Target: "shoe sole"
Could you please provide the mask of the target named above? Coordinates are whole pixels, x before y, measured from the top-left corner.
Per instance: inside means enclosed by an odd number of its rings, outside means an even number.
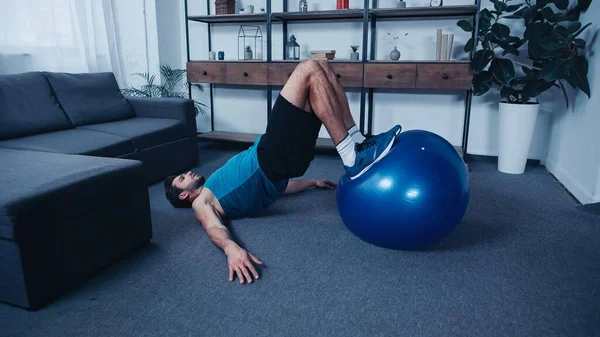
[[[370,168],[379,161],[386,155],[388,154],[391,148],[392,147],[396,140],[397,135],[399,134],[401,130],[398,130],[395,135],[394,138],[388,145],[384,150],[372,163],[367,166],[357,174],[351,177],[350,176],[350,180],[353,180],[359,177],[363,174]]]

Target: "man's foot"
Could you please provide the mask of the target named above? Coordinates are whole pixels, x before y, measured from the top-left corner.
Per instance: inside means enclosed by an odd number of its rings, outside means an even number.
[[[383,158],[390,150],[396,138],[397,134],[399,134],[401,130],[401,126],[397,125],[393,127],[393,128],[386,132],[369,138],[361,143],[355,145],[356,158],[353,167],[344,166],[344,167],[349,175],[351,180],[358,178],[377,162]]]

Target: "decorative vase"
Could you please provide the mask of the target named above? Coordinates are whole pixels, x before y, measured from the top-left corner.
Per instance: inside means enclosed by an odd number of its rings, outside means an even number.
[[[254,13],[254,5],[248,5],[246,11],[251,14],[252,13]]]
[[[350,55],[350,60],[359,60],[359,53],[357,52],[351,52]]]
[[[500,172],[512,174],[520,174],[524,173],[539,109],[539,104],[514,104],[499,102],[499,123],[498,138],[499,144],[498,169]]]
[[[394,47],[393,51],[390,54],[390,59],[393,60],[398,60],[400,58],[401,54],[397,49],[397,47]]]
[[[402,0],[399,0],[398,4],[397,5],[398,8],[406,8],[406,2]]]
[[[245,51],[245,55],[244,58],[245,60],[249,60],[253,59],[253,52],[251,51]]]
[[[302,12],[307,12],[307,0],[300,0],[299,3],[299,11]]]

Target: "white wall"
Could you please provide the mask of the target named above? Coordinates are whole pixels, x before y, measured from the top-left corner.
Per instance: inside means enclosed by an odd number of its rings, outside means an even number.
[[[546,166],[581,203],[600,202],[600,98],[599,94],[600,82],[600,59],[598,55],[600,44],[598,40],[600,29],[597,24],[593,24],[582,35],[583,40],[596,42],[587,47],[586,53],[589,63],[588,78],[590,82],[591,99],[581,92],[571,96],[570,101],[571,106],[568,110],[562,105],[557,105],[552,117],[550,136]],[[600,5],[593,2],[591,7],[581,18],[581,23],[593,22],[600,14]]]

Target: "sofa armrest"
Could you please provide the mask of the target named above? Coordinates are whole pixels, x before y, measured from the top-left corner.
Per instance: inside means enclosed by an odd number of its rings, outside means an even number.
[[[197,128],[195,114],[194,101],[190,99],[176,98],[148,98],[126,97],[128,102],[130,103],[137,117],[163,118],[170,119],[175,119],[181,121],[185,126],[187,134],[193,144],[196,144],[197,136]]]

